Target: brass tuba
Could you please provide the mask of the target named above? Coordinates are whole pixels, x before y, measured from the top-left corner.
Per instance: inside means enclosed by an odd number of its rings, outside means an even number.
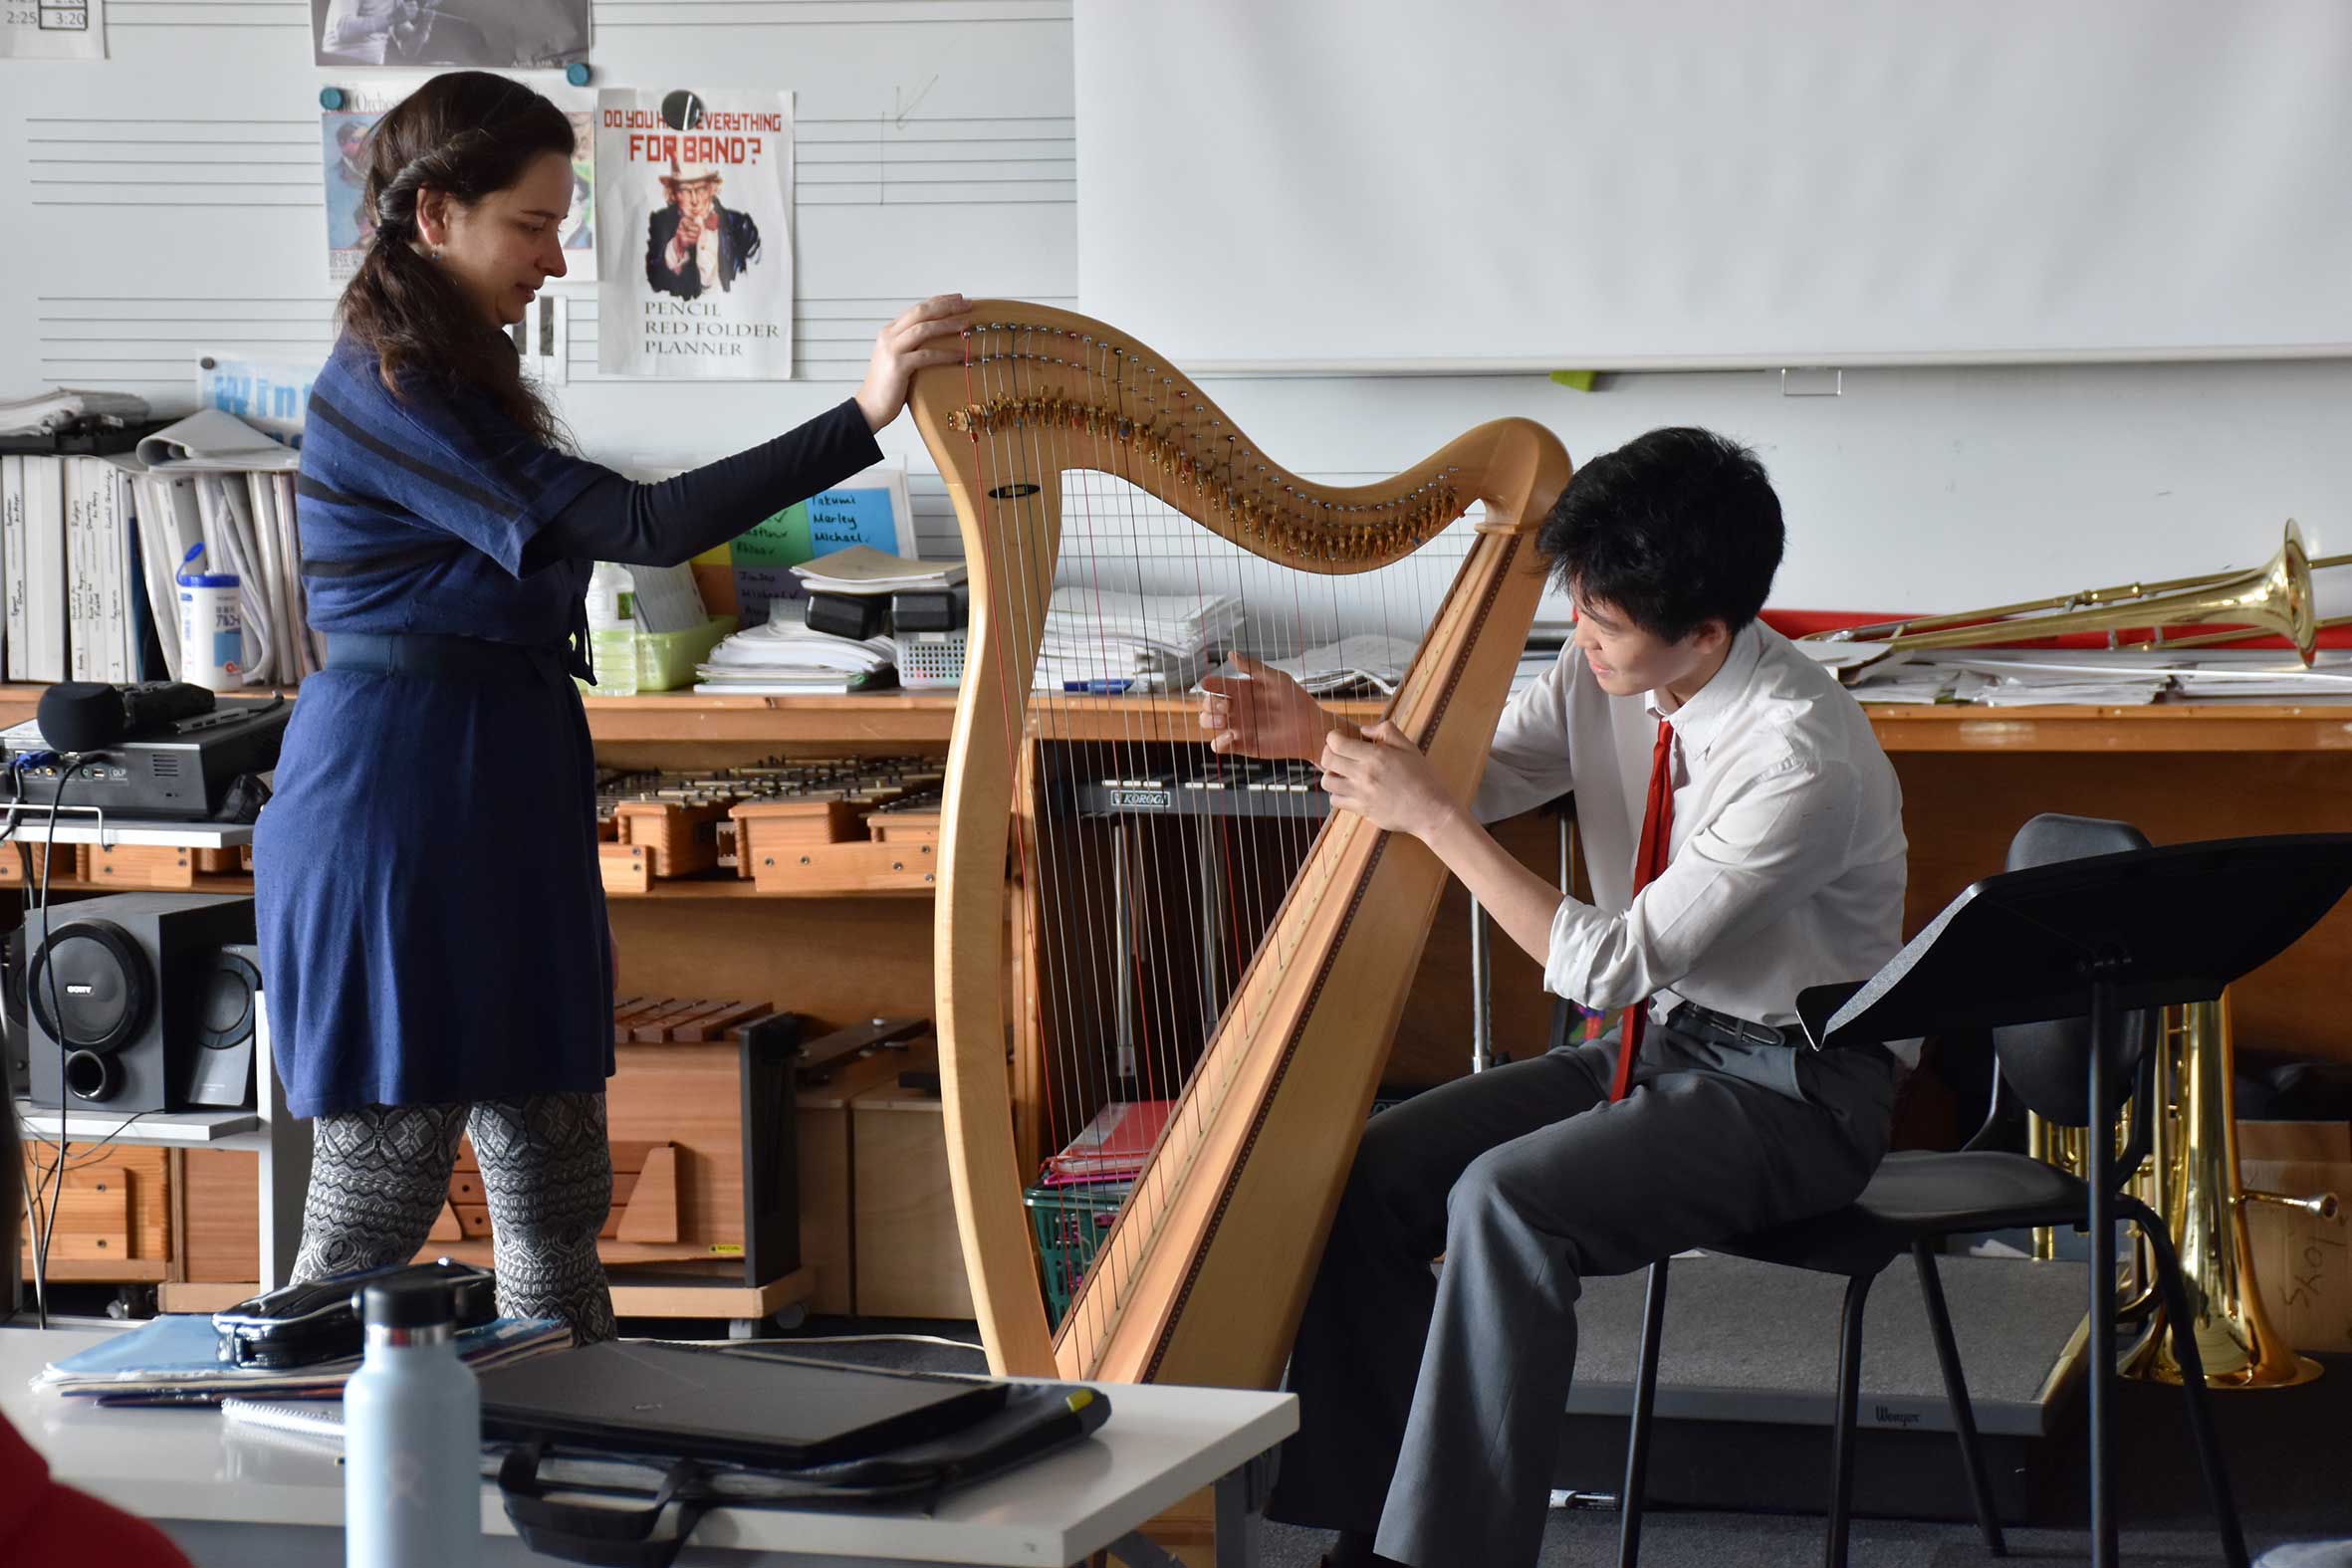
[[[2241,1189],[2236,1149],[2233,1080],[2234,1048],[2228,993],[2217,1001],[2167,1008],[2157,1064],[2157,1122],[2165,1134],[2154,1159],[2163,1215],[2179,1256],[2196,1339],[2210,1388],[2267,1388],[2292,1386],[2320,1376],[2319,1364],[2294,1352],[2271,1326],[2261,1300],[2242,1211],[2248,1201],[2285,1205],[2332,1220],[2339,1204],[2334,1193],[2299,1199]],[[2148,1320],[2148,1333],[2118,1368],[2124,1375],[2177,1384],[2181,1379],[2159,1299]]]
[[[2149,582],[2134,582],[1984,609],[1887,621],[1808,634],[1806,640],[1884,643],[1901,650],[1979,647],[2089,632],[2106,632],[2111,646],[2159,651],[2273,634],[2291,641],[2305,665],[2312,664],[2318,631],[2343,619],[2322,622],[2316,615],[2311,572],[2352,562],[2352,554],[2310,559],[2297,524],[2289,520],[2278,552],[2263,566]],[[2231,629],[2168,640],[2164,628],[2211,623]],[[2125,643],[2119,633],[2137,628],[2151,631],[2150,639]]]
[[[2327,1220],[2338,1212],[2334,1193],[2299,1199],[2241,1188],[2234,1133],[2233,1033],[2227,992],[2220,1001],[2164,1008],[2156,1042],[2149,1154],[2130,1180],[2131,1191],[2164,1219],[2181,1265],[2208,1388],[2282,1388],[2317,1378],[2322,1368],[2287,1345],[2266,1317],[2242,1214],[2245,1203],[2260,1202],[2298,1208]],[[2178,1384],[2180,1378],[2154,1277],[2152,1253],[2143,1240],[2135,1246],[2128,1292],[2117,1313],[2145,1323],[2144,1335],[2118,1360],[2121,1376]],[[2028,1154],[2081,1176],[2086,1129],[2055,1127],[2028,1113]],[[2053,1232],[2034,1231],[2033,1255],[2046,1259],[2055,1255]],[[2128,1139],[2119,1121],[2117,1157]]]

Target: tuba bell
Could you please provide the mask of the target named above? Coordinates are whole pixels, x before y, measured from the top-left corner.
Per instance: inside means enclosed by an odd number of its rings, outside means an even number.
[[[2269,1321],[2260,1295],[2243,1216],[2244,1204],[2258,1202],[2294,1207],[2329,1220],[2338,1212],[2334,1193],[2300,1198],[2242,1190],[2236,1151],[2233,1079],[2234,1048],[2228,993],[2218,1000],[2166,1009],[2168,1026],[2159,1045],[2157,1118],[2168,1134],[2156,1165],[2161,1207],[2177,1252],[2208,1388],[2286,1388],[2319,1377],[2320,1366],[2289,1347]],[[2158,1300],[2141,1343],[2122,1358],[2118,1370],[2126,1376],[2177,1384],[2182,1379]]]
[[[2227,992],[2219,1001],[2163,1008],[2155,1051],[2149,1154],[2129,1180],[2130,1190],[2164,1219],[2178,1257],[2209,1389],[2285,1388],[2317,1378],[2322,1368],[2284,1343],[2263,1306],[2242,1211],[2247,1203],[2279,1204],[2331,1220],[2339,1210],[2335,1194],[2298,1198],[2241,1188],[2234,1132],[2233,1032]],[[2154,1275],[2153,1253],[2142,1238],[2135,1246],[2118,1317],[2140,1325],[2140,1337],[2117,1361],[2120,1376],[2177,1384],[2181,1381]],[[2078,1176],[2084,1175],[2084,1129],[2055,1127],[2028,1113],[2027,1153]],[[2032,1237],[2035,1258],[2055,1256],[2054,1232],[2038,1228]]]

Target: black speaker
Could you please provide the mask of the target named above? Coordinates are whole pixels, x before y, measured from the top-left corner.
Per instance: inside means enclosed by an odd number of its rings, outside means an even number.
[[[27,1021],[23,988],[24,954],[24,933],[21,926],[10,931],[0,949],[0,1088],[12,1096],[27,1095],[30,1085],[27,1055]]]
[[[116,1115],[252,1104],[252,993],[258,989],[253,902],[247,897],[143,893],[105,897],[32,911],[24,924],[26,1040],[30,1102],[41,1107],[97,1110]]]
[[[226,944],[214,953],[197,978],[194,1013],[198,1049],[194,1053],[187,1097],[193,1105],[217,1108],[251,1108],[255,1103],[255,1040],[259,1008],[263,1003],[259,951],[253,943]]]

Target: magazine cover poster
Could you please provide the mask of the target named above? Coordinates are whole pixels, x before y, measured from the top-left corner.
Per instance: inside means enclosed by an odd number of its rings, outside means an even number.
[[[598,237],[598,368],[602,373],[662,377],[789,379],[792,373],[793,234],[793,112],[790,93],[711,93],[677,89],[666,91],[607,90],[599,94],[596,114],[595,226]]]
[[[368,134],[383,111],[362,112],[329,112],[322,115],[325,214],[330,281],[341,283],[353,276],[375,230],[375,218],[361,199],[368,163]]]

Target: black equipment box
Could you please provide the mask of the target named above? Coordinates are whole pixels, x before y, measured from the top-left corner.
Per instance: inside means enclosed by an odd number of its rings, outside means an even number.
[[[150,735],[118,742],[76,767],[56,758],[31,723],[9,730],[3,738],[12,790],[0,790],[0,808],[17,799],[36,806],[56,803],[62,786],[66,807],[96,806],[123,819],[218,820],[238,780],[274,770],[292,707],[283,697],[258,699],[222,698],[213,712],[184,719]],[[255,810],[262,796],[253,792]]]

